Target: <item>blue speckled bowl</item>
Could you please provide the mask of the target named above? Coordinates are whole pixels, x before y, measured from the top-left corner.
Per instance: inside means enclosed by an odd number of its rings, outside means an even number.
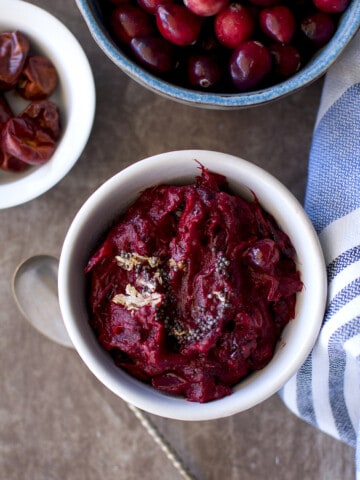
[[[314,57],[309,63],[296,74],[286,81],[264,89],[250,92],[229,94],[202,92],[180,87],[163,80],[150,73],[129,58],[113,41],[106,28],[96,0],[75,0],[95,41],[107,56],[122,70],[138,83],[163,96],[183,103],[201,107],[222,109],[248,107],[263,104],[280,98],[296,91],[308,85],[323,75],[341,53],[357,31],[360,25],[360,0],[353,0],[341,19],[337,31],[329,43],[321,50]]]

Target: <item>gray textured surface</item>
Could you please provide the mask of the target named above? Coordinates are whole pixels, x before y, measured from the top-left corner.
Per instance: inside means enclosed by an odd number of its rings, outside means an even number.
[[[88,55],[94,71],[98,99],[95,123],[90,140],[80,160],[69,174],[49,192],[27,204],[0,212],[0,243],[2,247],[0,262],[0,480],[134,480],[181,479],[179,475],[124,403],[109,392],[88,372],[75,352],[53,344],[31,328],[17,310],[11,295],[10,284],[12,273],[20,260],[32,254],[49,253],[58,256],[69,224],[84,200],[106,179],[124,167],[148,155],[181,148],[202,148],[219,150],[238,155],[264,167],[280,179],[302,200],[306,181],[308,152],[321,89],[321,80],[303,91],[271,105],[248,110],[226,112],[201,110],[170,102],[144,90],[115,68],[93,42],[72,0],[57,2],[38,0],[32,2],[46,9],[63,21],[78,38]],[[349,480],[354,477],[353,450],[325,435],[293,416],[283,405],[278,397],[274,396],[254,409],[230,418],[208,422],[187,423],[151,417],[199,480],[260,480],[270,478],[281,480]]]

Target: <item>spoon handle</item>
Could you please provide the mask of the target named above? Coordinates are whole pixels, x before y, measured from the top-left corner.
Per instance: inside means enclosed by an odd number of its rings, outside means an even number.
[[[128,407],[134,414],[148,433],[165,454],[170,461],[174,467],[185,480],[196,480],[196,478],[189,473],[184,466],[182,461],[174,450],[171,446],[163,437],[159,432],[155,426],[150,420],[143,412],[133,405],[128,403]]]

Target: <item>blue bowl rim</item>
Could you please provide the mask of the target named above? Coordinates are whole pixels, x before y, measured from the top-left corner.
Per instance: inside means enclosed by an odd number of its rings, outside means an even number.
[[[296,74],[285,81],[264,89],[250,92],[230,93],[232,94],[203,92],[177,86],[157,77],[134,62],[121,52],[119,48],[106,31],[101,25],[100,13],[93,0],[76,0],[77,5],[95,41],[104,53],[122,70],[131,78],[154,92],[171,99],[187,104],[211,108],[238,108],[259,105],[275,100],[292,93],[310,84],[321,77],[336,60],[359,29],[360,25],[360,1],[353,0],[342,16],[338,28],[330,42],[317,53],[313,59]]]

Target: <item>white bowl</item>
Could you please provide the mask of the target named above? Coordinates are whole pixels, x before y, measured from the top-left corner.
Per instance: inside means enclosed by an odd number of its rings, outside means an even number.
[[[62,136],[53,155],[49,161],[43,165],[30,168],[22,173],[11,173],[0,170],[0,208],[3,209],[24,203],[46,192],[64,177],[77,161],[87,142],[93,123],[95,111],[95,89],[93,75],[85,53],[75,37],[61,22],[44,10],[27,2],[19,0],[0,0],[0,32],[18,30],[25,34],[29,39],[32,51],[47,56],[56,67],[59,78],[59,85],[54,95],[49,98],[58,105],[60,110],[62,129]],[[15,113],[21,110],[28,102],[23,101],[14,95],[8,94],[7,98]]]
[[[322,322],[326,297],[326,273],[321,249],[314,229],[300,204],[282,184],[266,171],[242,159],[222,153],[199,150],[185,150],[160,154],[135,163],[111,178],[90,196],[76,216],[66,236],[61,254],[59,270],[59,300],[65,324],[74,346],[87,366],[100,381],[119,397],[145,411],[162,416],[182,420],[206,420],[228,416],[247,409],[270,397],[292,376],[305,360],[314,344]],[[199,173],[199,167],[195,159],[210,170],[226,176],[232,191],[252,199],[250,190],[254,192],[260,203],[275,218],[279,225],[290,237],[298,255],[298,265],[304,285],[303,291],[298,295],[295,319],[286,326],[273,359],[264,369],[251,375],[237,385],[230,396],[203,404],[190,402],[184,399],[162,393],[135,379],[114,365],[112,358],[98,343],[88,322],[88,314],[84,268],[91,254],[112,223],[145,188],[161,183],[190,183]]]

